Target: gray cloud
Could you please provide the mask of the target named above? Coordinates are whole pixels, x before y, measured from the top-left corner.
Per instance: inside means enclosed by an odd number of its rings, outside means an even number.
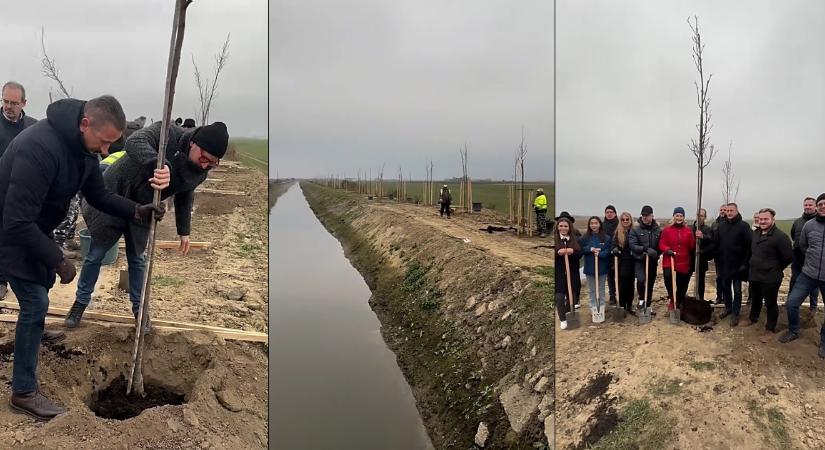
[[[62,77],[75,97],[85,99],[106,93],[117,96],[130,119],[141,115],[160,120],[161,115],[174,1],[150,0],[138,2],[114,2],[98,0],[59,2],[33,0],[25,2],[15,2],[13,7],[3,7],[3,77],[21,82],[27,89],[28,104],[25,112],[36,118],[44,118],[50,88],[57,87],[40,73],[40,28],[45,26],[47,51],[56,61]],[[194,117],[199,105],[191,60],[193,54],[202,72],[211,72],[214,54],[219,51],[227,33],[231,33],[230,58],[219,80],[217,96],[213,102],[210,119],[225,121],[232,136],[265,137],[267,132],[267,84],[266,2],[251,0],[224,2],[213,0],[196,0],[188,9],[180,72],[178,77],[173,116]]]
[[[685,2],[605,1],[573,2],[557,2],[557,49],[557,190],[558,208],[582,214],[600,213],[608,202],[637,215],[643,204],[651,204],[659,216],[669,216],[676,205],[695,209],[696,163],[686,144],[697,134],[694,127],[698,116],[693,82],[696,74],[691,58],[691,35],[685,18],[697,14],[706,48],[706,70],[714,74],[711,83],[713,125],[711,140],[721,152],[706,170],[704,205],[714,211],[722,201],[721,167],[729,142],[733,140],[733,168],[742,182],[738,201],[745,217],[764,206],[774,207],[782,218],[800,215],[802,198],[825,190],[813,167],[821,161],[825,129],[821,126],[825,113],[825,4],[816,1],[772,2]]]
[[[436,178],[460,175],[458,147],[468,141],[471,177],[504,178],[511,173],[512,155],[520,139],[522,124],[526,127],[529,166],[526,177],[545,180],[553,178],[553,138],[552,3],[538,0],[512,5],[504,1],[464,2],[358,0],[354,1],[282,1],[270,7],[271,173],[283,176],[310,177],[342,172],[354,177],[356,170],[387,164],[385,177],[395,174],[399,165],[416,178],[423,178],[426,159],[434,160]]]

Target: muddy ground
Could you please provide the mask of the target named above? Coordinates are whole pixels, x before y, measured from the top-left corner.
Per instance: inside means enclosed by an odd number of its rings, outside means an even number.
[[[403,373],[410,384],[429,435],[436,448],[471,449],[481,423],[488,429],[485,448],[547,448],[553,422],[553,352],[549,239],[524,239],[505,233],[490,234],[478,229],[502,220],[492,213],[468,216],[460,213],[450,220],[440,218],[436,207],[426,207],[383,200],[368,201],[366,197],[322,187],[311,183],[301,183],[304,193],[323,224],[343,243],[348,258],[362,274],[373,292],[370,304],[382,324],[382,336],[396,354]]]
[[[602,449],[727,449],[736,447],[750,449],[824,449],[825,441],[821,431],[825,416],[825,362],[816,356],[823,311],[812,317],[806,305],[803,309],[802,339],[783,345],[776,340],[788,327],[784,308],[780,307],[779,332],[767,345],[758,340],[766,325],[764,308],[757,326],[743,327],[750,307],[743,305],[740,327],[730,328],[729,318],[719,321],[718,316],[724,309],[715,309],[711,330],[702,331],[683,322],[678,326],[669,324],[666,295],[660,270],[654,293],[656,316],[651,324],[639,325],[637,318],[630,316],[622,323],[592,324],[587,302],[587,287],[583,289],[580,329],[563,331],[557,328],[557,447],[565,449],[597,448]],[[706,298],[715,299],[715,276],[711,270],[708,274]],[[780,302],[787,298],[787,275],[780,296]],[[743,289],[743,303],[747,296],[747,285]]]
[[[0,324],[0,424],[0,442],[25,448],[264,448],[267,443],[267,361],[265,345],[230,342],[204,332],[172,333],[158,330],[148,338],[145,380],[184,397],[183,404],[148,409],[137,417],[121,421],[96,417],[89,407],[94,392],[104,389],[129,367],[134,332],[132,328],[107,327],[85,320],[78,329],[67,331],[67,340],[55,348],[41,348],[39,369],[40,389],[69,409],[67,414],[44,424],[11,412],[7,405],[10,394],[14,324]],[[211,174],[204,187],[247,192],[243,197],[197,193],[192,223],[191,241],[210,241],[211,247],[182,256],[175,250],[156,250],[153,274],[151,317],[263,332],[267,332],[267,191],[265,174],[251,168],[223,166]],[[89,311],[131,314],[127,293],[117,288],[120,269],[126,269],[125,254],[122,249],[115,264],[103,267]],[[56,286],[50,293],[51,305],[69,308],[73,301],[76,282]],[[177,240],[173,212],[169,212],[158,230],[158,239]],[[48,328],[63,329],[62,324],[52,324]],[[5,300],[15,301],[13,292]],[[82,262],[75,261],[79,272]]]

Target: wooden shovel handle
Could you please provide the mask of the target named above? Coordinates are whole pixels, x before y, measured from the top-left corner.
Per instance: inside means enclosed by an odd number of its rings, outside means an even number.
[[[616,291],[621,292],[620,290],[619,279],[619,260],[618,256],[614,256],[614,275],[616,287]]]
[[[573,306],[572,293],[573,295],[572,287],[570,269],[569,259],[569,255],[565,254],[564,257],[565,263],[566,281],[568,293],[568,300],[569,306],[571,313],[573,310]]]
[[[674,309],[677,305],[676,300],[676,278],[675,259],[673,255],[670,255],[671,262],[672,276],[671,275],[672,283],[672,300],[674,305]]]
[[[595,275],[595,295],[597,302],[597,306],[600,299],[599,294],[599,258],[598,254],[593,253],[593,257],[594,255]]]

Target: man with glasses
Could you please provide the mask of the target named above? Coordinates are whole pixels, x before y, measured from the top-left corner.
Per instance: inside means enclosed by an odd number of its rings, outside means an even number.
[[[161,200],[174,196],[174,212],[180,243],[179,251],[185,255],[189,253],[191,216],[195,189],[206,179],[210,169],[218,166],[227,149],[229,137],[225,123],[216,122],[210,125],[187,129],[173,125],[169,127],[168,142],[166,149],[167,162],[171,172],[170,186],[161,192]],[[69,329],[78,326],[84,311],[90,302],[99,274],[101,263],[108,249],[117,244],[121,236],[125,238],[128,269],[129,291],[133,314],[137,317],[146,266],[144,252],[148,244],[149,230],[148,225],[131,223],[100,211],[89,205],[83,205],[83,217],[91,235],[90,247],[79,276],[75,300],[64,322]],[[125,154],[105,170],[102,177],[108,189],[129,199],[142,203],[152,202],[153,192],[146,182],[146,173],[150,173],[156,167],[159,143],[161,138],[161,122],[157,122],[132,134],[125,144]]]
[[[815,203],[817,214],[815,218],[805,223],[800,233],[799,240],[799,246],[804,256],[803,267],[787,299],[786,307],[788,318],[788,332],[778,340],[783,343],[787,343],[799,338],[800,328],[800,306],[809,295],[816,289],[825,289],[825,193],[818,196]],[[820,331],[820,342],[818,355],[825,359],[825,322]]]
[[[34,124],[37,120],[25,115],[23,109],[26,104],[25,88],[19,83],[12,81],[7,81],[2,88],[2,112],[0,119],[0,158],[4,154],[6,149],[11,141],[24,129]],[[4,299],[8,290],[8,281],[4,275],[0,274],[0,300]]]

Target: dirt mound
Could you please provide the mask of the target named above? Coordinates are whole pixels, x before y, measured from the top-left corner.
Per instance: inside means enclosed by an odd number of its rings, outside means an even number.
[[[0,384],[0,441],[6,449],[14,444],[23,448],[207,448],[265,448],[267,443],[267,362],[264,350],[258,346],[226,342],[219,337],[205,332],[155,332],[148,337],[144,365],[144,377],[148,395],[144,398],[125,397],[125,376],[128,370],[133,343],[133,330],[89,325],[70,331],[62,344],[40,347],[39,382],[44,393],[64,406],[68,412],[42,425],[27,416],[12,413],[9,407],[11,362],[0,360],[0,378],[7,382]],[[2,355],[13,353],[13,334],[5,323],[6,335],[0,343]]]

